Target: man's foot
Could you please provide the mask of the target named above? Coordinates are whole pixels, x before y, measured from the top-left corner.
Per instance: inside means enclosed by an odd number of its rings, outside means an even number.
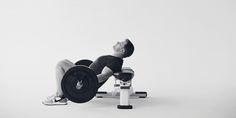
[[[51,95],[45,98],[47,99],[51,99],[55,97],[56,96],[60,96],[56,93],[52,95]]]
[[[45,101],[41,102],[45,105],[53,106],[54,105],[67,105],[67,99],[65,97],[55,96],[57,95],[48,97],[47,98]]]

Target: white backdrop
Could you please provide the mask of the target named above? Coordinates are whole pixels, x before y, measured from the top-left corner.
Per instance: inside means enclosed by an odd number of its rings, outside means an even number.
[[[185,118],[236,118],[236,105],[235,101],[236,97],[236,53],[236,33],[236,2],[232,0],[98,0],[91,1],[87,0],[42,0],[38,1],[34,0],[0,0],[0,53],[1,57],[0,62],[0,118],[31,117],[39,118],[46,117],[56,117],[60,118],[71,117],[136,117]],[[45,97],[54,93],[56,89],[55,72],[56,63],[62,59],[68,59],[74,62],[80,59],[86,58],[94,60],[100,55],[112,53],[112,45],[127,38],[129,38],[134,44],[136,49],[132,57],[125,59],[124,66],[131,66],[135,71],[135,76],[133,80],[134,89],[140,90],[144,90],[148,92],[148,98],[131,100],[131,104],[134,106],[134,110],[117,110],[116,105],[120,102],[116,99],[94,99],[87,103],[83,104],[76,104],[71,102],[66,106],[60,106],[50,107],[42,105],[41,102]],[[111,90],[113,82],[111,78],[100,90]]]

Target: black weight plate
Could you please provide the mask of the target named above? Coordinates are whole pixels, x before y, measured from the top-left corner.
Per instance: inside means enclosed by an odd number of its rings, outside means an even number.
[[[96,75],[92,70],[85,66],[76,66],[74,67],[73,67],[66,72],[62,80],[61,84],[63,93],[64,93],[64,96],[73,102],[79,103],[83,103],[87,102],[93,98],[96,94],[98,87],[98,80]]]
[[[78,61],[74,64],[77,65],[83,65],[88,67],[92,62],[93,64],[93,61],[87,59],[83,59]]]

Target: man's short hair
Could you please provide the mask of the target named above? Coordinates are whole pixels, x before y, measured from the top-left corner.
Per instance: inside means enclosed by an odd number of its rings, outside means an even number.
[[[126,39],[127,42],[125,46],[124,47],[125,51],[123,56],[124,58],[128,57],[132,55],[134,51],[134,46],[130,40],[128,39]]]

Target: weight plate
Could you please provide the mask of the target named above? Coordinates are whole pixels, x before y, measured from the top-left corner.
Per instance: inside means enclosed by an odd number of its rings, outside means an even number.
[[[78,61],[74,64],[77,65],[83,65],[88,67],[92,62],[93,64],[93,61],[87,59],[83,59]]]
[[[79,103],[83,103],[87,102],[93,98],[96,94],[98,87],[98,80],[96,75],[92,70],[85,66],[76,66],[74,67],[73,67],[66,72],[62,80],[61,84],[63,93],[64,93],[64,96],[73,102]]]

